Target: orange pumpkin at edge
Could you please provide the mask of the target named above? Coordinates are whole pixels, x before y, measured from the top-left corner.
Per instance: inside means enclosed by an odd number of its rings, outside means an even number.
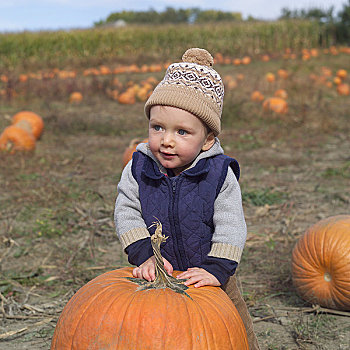
[[[322,220],[311,226],[297,242],[292,253],[292,280],[297,292],[302,298],[308,302],[321,305],[328,308],[342,310],[350,310],[350,215],[337,215]]]
[[[23,128],[19,127],[14,124],[6,127],[0,136],[0,150],[8,152],[11,154],[13,154],[19,151],[34,151],[36,144],[34,136],[29,132]]]

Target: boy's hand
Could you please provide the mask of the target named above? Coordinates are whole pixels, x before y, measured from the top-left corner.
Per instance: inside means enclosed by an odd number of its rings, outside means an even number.
[[[190,268],[186,271],[177,276],[177,278],[186,279],[188,280],[183,283],[188,286],[189,285],[194,284],[194,287],[200,287],[208,285],[209,286],[218,286],[222,285],[220,283],[215,276],[209,273],[209,272],[202,268],[194,267],[195,268]]]
[[[155,264],[156,264],[154,255],[152,256],[138,267],[134,268],[132,273],[134,277],[144,279],[151,282],[155,279]],[[164,267],[168,274],[171,276],[173,272],[173,268],[171,264],[164,258],[163,259],[164,263]]]

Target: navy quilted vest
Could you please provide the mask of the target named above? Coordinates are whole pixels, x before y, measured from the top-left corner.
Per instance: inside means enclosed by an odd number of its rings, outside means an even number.
[[[174,177],[169,177],[161,173],[156,163],[148,156],[140,152],[135,152],[133,156],[132,173],[139,186],[139,194],[143,218],[148,228],[157,218],[163,225],[163,234],[168,237],[166,242],[161,247],[162,255],[172,264],[174,269],[183,271],[190,267],[199,266],[211,249],[211,240],[214,230],[213,220],[214,208],[214,202],[226,178],[228,167],[231,166],[238,181],[240,171],[238,162],[234,159],[222,154],[200,160],[195,166]],[[154,230],[150,229],[152,235]]]

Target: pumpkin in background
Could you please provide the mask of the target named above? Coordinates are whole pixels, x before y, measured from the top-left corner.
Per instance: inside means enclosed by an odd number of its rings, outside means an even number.
[[[342,83],[337,86],[337,92],[339,95],[348,96],[350,95],[350,88],[349,84],[345,83]]]
[[[264,100],[264,96],[260,91],[256,90],[252,92],[251,96],[251,100],[254,102],[262,102]]]
[[[289,75],[289,73],[284,69],[279,69],[277,72],[278,76],[283,79],[288,79]]]
[[[265,76],[265,78],[267,82],[271,83],[275,82],[276,78],[274,73],[268,72]]]
[[[143,86],[136,92],[136,96],[139,101],[145,102],[149,97],[152,93],[152,91],[147,87],[149,86]]]
[[[342,79],[345,79],[347,76],[347,71],[344,69],[339,69],[336,74],[336,76]]]
[[[340,85],[342,83],[342,79],[339,77],[337,76],[333,78],[333,81],[335,85]]]
[[[108,67],[104,65],[102,65],[99,67],[99,71],[101,75],[108,75],[112,73],[111,69]]]
[[[292,257],[292,279],[297,292],[303,299],[311,303],[320,305],[328,308],[342,310],[350,310],[350,215],[340,215],[330,217],[320,221],[309,228],[306,232],[298,241],[293,250]]]
[[[311,56],[309,52],[304,52],[306,53],[302,54],[302,59],[303,61],[307,61],[310,60]]]
[[[28,75],[24,74],[20,74],[18,78],[20,82],[27,82],[28,78]]]
[[[233,59],[232,63],[236,66],[240,65],[242,62],[242,60],[238,58],[234,58],[236,59]]]
[[[224,61],[223,63],[227,65],[230,64],[231,64],[232,61],[230,57],[226,57],[225,56]]]
[[[322,75],[327,76],[325,77],[330,77],[332,76],[332,72],[331,69],[328,68],[324,66],[322,68],[321,66]]]
[[[132,278],[132,267],[127,267],[102,274],[81,288],[66,305],[60,316],[52,339],[51,350],[89,349],[94,350],[102,349],[119,350],[172,350],[176,349],[187,350],[243,350],[248,349],[247,338],[243,323],[234,305],[224,291],[218,287],[209,286],[197,288],[191,286],[186,291],[187,295],[178,293],[168,288],[138,290],[139,286],[127,278]],[[179,275],[180,271],[174,271],[173,276]]]
[[[6,151],[12,154],[18,151],[31,151],[35,149],[35,139],[32,133],[24,129],[26,128],[18,127],[17,124],[6,127],[0,136],[0,151]]]
[[[244,56],[242,59],[242,64],[247,65],[251,63],[251,57],[249,56]]]
[[[263,102],[263,109],[265,112],[272,111],[279,114],[286,114],[288,111],[288,103],[283,99],[279,97],[270,97]]]
[[[223,82],[226,90],[231,90],[236,88],[238,84],[236,80],[230,75],[226,75],[225,77],[224,75]]]
[[[137,145],[141,143],[147,143],[148,141],[148,139],[147,138],[142,140],[142,139],[135,138],[131,140],[128,146],[125,150],[123,154],[122,163],[123,161],[123,168],[125,167],[128,162],[132,159],[132,156],[133,154],[136,150]]]
[[[319,56],[319,52],[318,49],[314,48],[312,48],[311,50],[310,48],[310,53],[312,57],[317,57]]]
[[[243,81],[245,79],[245,75],[242,73],[238,73],[236,76],[236,80],[239,81]]]
[[[69,97],[69,103],[74,104],[78,104],[82,102],[83,98],[83,97],[82,93],[78,91],[75,91],[71,93]]]
[[[274,96],[277,97],[281,98],[285,100],[288,98],[288,94],[286,90],[282,89],[279,89],[275,91]]]
[[[17,113],[12,117],[12,124],[15,124],[23,120],[27,121],[30,125],[32,130],[32,133],[35,138],[35,139],[39,139],[43,131],[44,127],[44,123],[41,117],[37,114],[33,112],[29,111],[21,111]]]
[[[135,104],[136,102],[135,94],[133,91],[129,90],[120,94],[117,99],[120,104]]]
[[[214,60],[215,64],[223,64],[224,62],[224,58],[222,54],[220,53],[216,53],[214,56]]]

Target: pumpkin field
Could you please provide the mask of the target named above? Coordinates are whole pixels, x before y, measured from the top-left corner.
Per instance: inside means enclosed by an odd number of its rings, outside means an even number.
[[[225,86],[225,95],[220,140],[226,154],[238,160],[241,167],[240,183],[248,232],[246,246],[237,273],[239,284],[252,317],[261,350],[342,350],[350,349],[350,311],[334,309],[305,301],[295,287],[292,278],[292,250],[307,229],[322,219],[338,215],[350,215],[350,47],[333,44],[322,30],[307,22],[296,25],[276,22],[217,27],[206,25],[146,28],[134,27],[58,32],[0,34],[0,349],[49,349],[57,321],[68,300],[87,282],[105,272],[130,265],[115,233],[113,215],[118,183],[125,161],[125,152],[132,142],[146,140],[148,123],[143,111],[145,101],[163,76],[168,65],[179,60],[188,47],[203,47],[211,52]]]

